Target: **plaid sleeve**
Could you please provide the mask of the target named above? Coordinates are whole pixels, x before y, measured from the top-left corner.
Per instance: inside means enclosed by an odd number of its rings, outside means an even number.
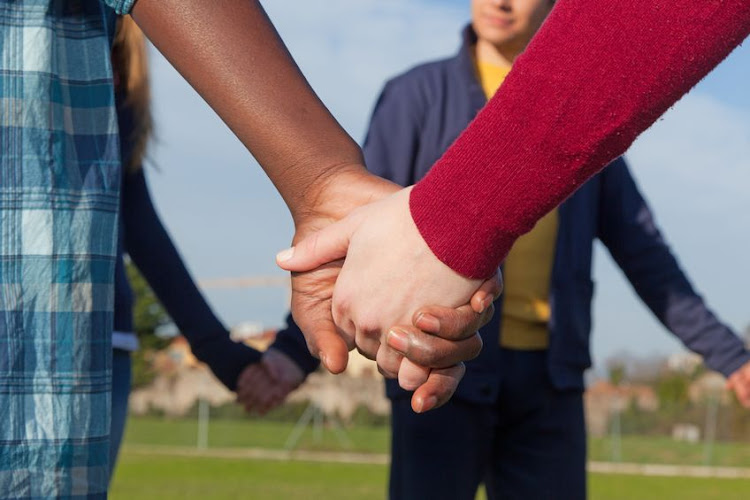
[[[4,40],[0,47],[0,329],[0,462],[0,496],[7,498],[106,498],[108,479],[111,372],[111,341],[116,228],[119,203],[120,163],[108,39],[113,13],[97,0],[64,3],[57,0],[30,0],[22,2],[0,2],[0,29]]]
[[[100,0],[109,7],[113,9],[119,15],[129,14],[137,0]]]

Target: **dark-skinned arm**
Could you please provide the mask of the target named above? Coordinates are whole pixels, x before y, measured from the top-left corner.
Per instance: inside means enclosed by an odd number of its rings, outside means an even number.
[[[290,55],[259,2],[248,0],[138,0],[131,12],[133,18],[152,42],[223,120],[259,162],[284,199],[297,223],[324,198],[324,192],[336,174],[348,174],[355,178],[367,178],[360,149],[334,118],[312,90]]]

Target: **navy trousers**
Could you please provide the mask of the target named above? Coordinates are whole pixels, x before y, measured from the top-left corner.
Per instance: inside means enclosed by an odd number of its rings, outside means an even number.
[[[112,377],[111,412],[110,449],[110,483],[114,472],[121,443],[124,433],[127,416],[128,403],[131,387],[131,356],[130,352],[115,348],[113,352]]]
[[[500,372],[500,392],[494,404],[477,404],[455,399],[439,409],[423,414],[416,414],[411,410],[409,397],[392,399],[392,456],[389,492],[391,500],[439,499],[454,500],[474,500],[479,485],[484,481],[489,499],[558,500],[581,500],[586,498],[586,441],[582,394],[580,390],[559,391],[554,388],[549,380],[545,351],[518,351],[503,349]]]

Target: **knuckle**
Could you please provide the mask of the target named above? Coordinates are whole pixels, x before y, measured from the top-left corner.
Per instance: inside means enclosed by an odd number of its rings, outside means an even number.
[[[466,312],[459,318],[457,318],[453,326],[452,337],[453,340],[458,340],[465,339],[476,333],[478,323],[482,317],[472,310]]]
[[[437,357],[433,351],[422,345],[417,345],[409,349],[407,353],[404,353],[406,358],[417,365],[428,366],[432,366],[437,364]]]
[[[455,363],[454,359],[458,356],[461,348],[459,343],[452,341],[448,341],[440,339],[431,339],[429,343],[425,344],[425,347],[422,353],[422,364],[428,366],[444,368]]]
[[[379,323],[379,316],[371,310],[369,310],[359,315],[356,322],[358,331],[359,331],[368,338],[373,338],[377,339],[380,337],[381,331]]]
[[[377,356],[373,354],[371,348],[365,347],[357,343],[356,348],[359,353],[360,354],[366,358],[371,360],[375,360]]]
[[[393,374],[398,375],[402,364],[402,356],[387,348],[382,347],[378,349],[376,360],[377,364],[386,371]]]
[[[443,353],[439,346],[448,342],[436,337],[421,335],[417,335],[412,337],[406,357],[416,364],[427,366],[434,366],[439,359],[443,357]]]
[[[358,352],[367,358],[372,360],[376,360],[380,348],[380,344],[378,340],[364,334],[358,330],[356,336],[356,344]]]
[[[397,373],[394,373],[386,369],[379,365],[377,365],[377,368],[380,374],[384,377],[390,379],[397,379],[398,375]]]
[[[346,345],[347,349],[347,350],[351,351],[357,347],[355,337],[351,335],[343,334],[342,337]]]
[[[446,334],[448,334],[450,338],[459,337],[461,336],[466,326],[467,320],[468,322],[473,315],[473,311],[469,317],[466,314],[459,311],[453,311],[447,315],[445,320],[446,328]]]
[[[334,293],[331,310],[335,322],[339,325],[349,318],[350,306],[350,300],[344,295]]]

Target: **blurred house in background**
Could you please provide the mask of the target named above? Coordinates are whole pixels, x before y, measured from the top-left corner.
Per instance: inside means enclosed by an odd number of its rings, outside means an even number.
[[[130,400],[130,412],[141,415],[157,410],[169,416],[185,416],[201,398],[215,407],[233,403],[236,398],[213,375],[208,367],[193,356],[184,337],[177,335],[166,348],[154,354],[151,361],[156,376],[151,384],[133,391]],[[335,376],[323,371],[319,371],[309,376],[305,383],[290,396],[289,403],[313,403],[328,415],[336,415],[347,423],[359,407],[365,407],[375,415],[389,415],[390,406],[384,394],[382,379],[374,362],[365,358],[356,351],[351,351],[347,370],[344,374]],[[260,350],[266,350],[275,338],[276,330],[264,330],[253,323],[245,323],[232,330],[232,338]]]
[[[630,360],[630,367],[622,359],[614,361],[614,365],[622,365],[621,375],[614,383],[607,378],[591,380],[584,396],[587,429],[592,437],[605,436],[612,432],[613,418],[622,419],[625,433],[636,417],[640,432],[648,431],[671,435],[674,439],[694,442],[703,432],[696,427],[705,419],[703,407],[710,403],[724,407],[733,405],[733,396],[726,390],[724,378],[719,373],[705,371],[700,357],[686,353],[680,353],[661,360]],[[156,376],[151,384],[133,391],[130,402],[131,413],[143,415],[154,411],[175,417],[187,415],[199,400],[204,400],[214,407],[234,404],[235,396],[216,379],[207,367],[193,356],[185,339],[177,335],[166,348],[153,354],[150,361]],[[376,416],[388,416],[391,407],[384,393],[383,381],[374,362],[352,350],[347,370],[342,375],[332,375],[322,370],[310,375],[304,384],[290,395],[287,403],[315,405],[324,414],[337,417],[344,423],[350,423],[357,410],[363,409]],[[259,324],[245,323],[232,330],[232,338],[264,351],[275,339],[276,331],[264,329]],[[675,411],[675,400],[684,410]]]
[[[651,412],[659,409],[659,401],[653,388],[646,385],[625,383],[620,385],[615,385],[605,380],[599,380],[588,387],[584,395],[584,403],[588,433],[593,436],[603,436],[608,432],[610,419],[617,412],[622,412],[632,405],[643,411]]]

